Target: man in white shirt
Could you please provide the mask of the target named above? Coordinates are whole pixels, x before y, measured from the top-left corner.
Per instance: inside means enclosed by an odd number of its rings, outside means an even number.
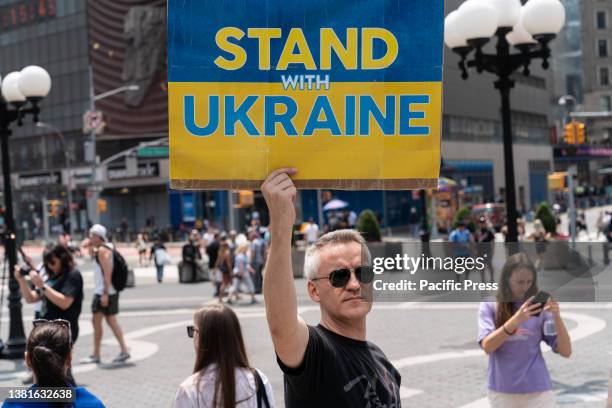
[[[314,221],[312,217],[308,219],[308,224],[306,227],[304,231],[308,245],[311,245],[315,243],[318,238],[318,234],[319,228],[318,226]]]

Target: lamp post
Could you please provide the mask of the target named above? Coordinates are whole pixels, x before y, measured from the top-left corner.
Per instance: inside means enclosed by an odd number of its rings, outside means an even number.
[[[48,95],[51,88],[51,79],[48,73],[43,68],[36,66],[28,66],[19,72],[15,71],[8,74],[1,83],[1,90],[3,98],[0,102],[0,133],[2,156],[2,167],[4,187],[6,236],[4,247],[9,267],[9,311],[10,317],[9,338],[5,345],[0,346],[3,358],[23,358],[26,342],[21,311],[21,296],[18,283],[12,274],[17,263],[15,224],[13,211],[10,164],[10,157],[8,147],[8,140],[12,133],[10,126],[15,121],[18,126],[22,126],[24,117],[32,114],[34,122],[37,122],[40,109],[38,105],[41,100]]]
[[[460,56],[459,66],[463,79],[468,79],[468,68],[475,68],[478,73],[486,71],[498,76],[493,86],[500,91],[501,99],[501,110],[503,133],[506,203],[508,226],[506,242],[518,242],[517,215],[510,99],[510,92],[516,82],[511,77],[522,68],[522,74],[526,76],[530,74],[529,67],[533,59],[542,59],[542,69],[548,69],[551,51],[549,45],[563,26],[565,19],[565,9],[559,0],[529,0],[523,6],[520,0],[467,0],[459,8],[448,15],[445,20],[445,44]],[[482,49],[494,35],[497,39],[495,53],[486,53]],[[511,45],[518,51],[511,53]],[[472,51],[474,55],[468,60]]]
[[[571,121],[571,113],[576,106],[577,102],[575,98],[571,95],[562,95],[558,101],[558,105],[562,107],[567,111],[567,116],[564,112],[563,117],[563,124],[564,126]]]
[[[68,175],[68,185],[67,192],[68,206],[69,228],[69,232],[72,237],[74,234],[74,223],[72,219],[73,212],[72,209],[73,198],[72,195],[72,170],[71,159],[72,151],[69,150],[67,145],[65,141],[64,135],[60,132],[58,128],[53,125],[43,122],[37,122],[36,125],[37,127],[47,129],[52,131],[59,139],[61,143],[63,151],[64,151],[65,163]],[[76,222],[76,216],[75,219]]]
[[[90,137],[92,146],[92,159],[93,159],[89,205],[91,209],[87,212],[92,218],[92,223],[95,224],[99,223],[98,199],[99,193],[99,187],[97,183],[96,175],[98,166],[97,158],[96,133],[96,129],[91,129]],[[139,85],[133,84],[125,85],[102,93],[94,96],[93,79],[93,75],[90,69],[90,110],[95,112],[95,102],[122,92],[131,91],[136,91],[140,89]]]

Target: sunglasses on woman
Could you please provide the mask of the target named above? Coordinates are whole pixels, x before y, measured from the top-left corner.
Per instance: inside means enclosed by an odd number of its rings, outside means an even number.
[[[195,327],[196,326],[191,325],[187,326],[187,334],[189,338],[193,338],[195,332],[199,332],[199,330]]]
[[[356,277],[359,282],[363,284],[368,284],[372,282],[374,278],[373,270],[371,266],[364,265],[354,268],[343,268],[332,271],[327,277],[322,277],[310,279],[314,281],[325,279],[329,279],[332,286],[338,288],[345,287],[350,280],[351,272],[354,271]]]
[[[70,339],[70,342],[72,345],[71,328],[70,322],[64,319],[56,319],[52,320],[42,319],[36,319],[32,321],[34,329],[35,328],[43,325],[54,324],[66,328]]]

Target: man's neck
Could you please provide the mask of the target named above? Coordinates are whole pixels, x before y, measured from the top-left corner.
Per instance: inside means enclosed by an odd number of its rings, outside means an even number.
[[[323,313],[321,317],[321,324],[327,329],[342,336],[357,340],[364,341],[366,340],[366,322],[365,317],[361,319],[348,321],[335,319],[328,315]]]

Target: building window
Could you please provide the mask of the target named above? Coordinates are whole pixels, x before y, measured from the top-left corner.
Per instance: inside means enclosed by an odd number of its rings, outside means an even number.
[[[600,107],[602,111],[608,112],[612,110],[611,107],[612,103],[611,98],[610,96],[602,96],[600,99]]]
[[[607,27],[607,15],[606,11],[597,11],[596,14],[596,25],[597,29],[606,29]]]
[[[608,55],[608,43],[607,39],[598,39],[597,46],[598,52],[598,56],[601,57],[607,57]]]
[[[609,71],[609,67],[599,67],[599,84],[602,86],[606,86],[610,85]]]

